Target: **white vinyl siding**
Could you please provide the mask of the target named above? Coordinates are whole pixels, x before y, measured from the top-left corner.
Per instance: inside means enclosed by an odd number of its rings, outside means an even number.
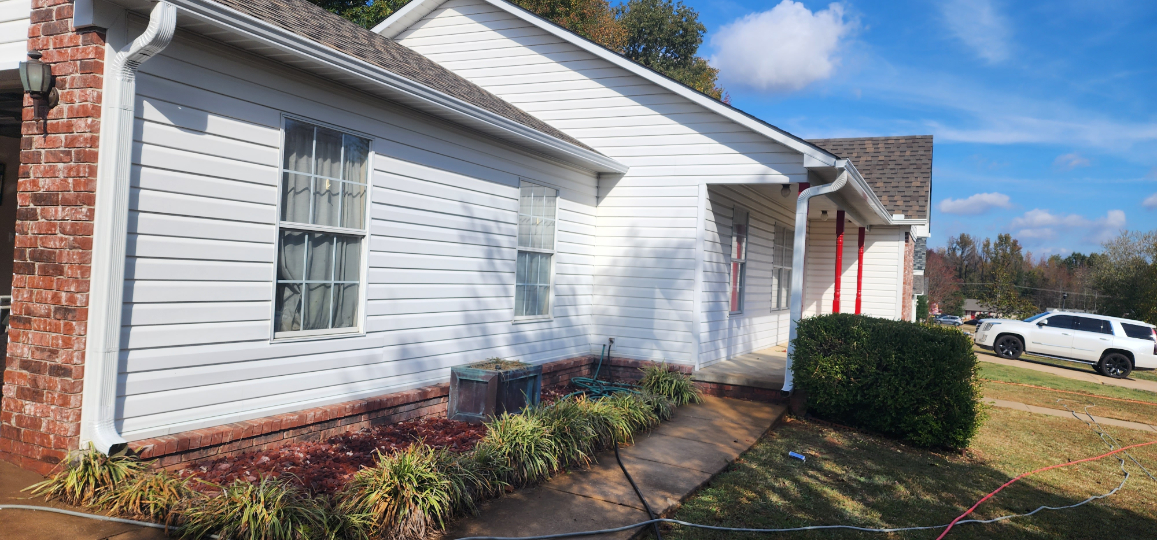
[[[874,227],[865,234],[864,266],[861,314],[886,318],[899,318],[901,313],[899,301],[902,265],[904,256],[904,231],[896,227]],[[831,313],[833,308],[836,240],[835,219],[827,221],[809,221],[805,267],[806,272],[803,316]],[[841,278],[841,312],[854,314],[858,266],[858,228],[850,220],[845,227],[843,262]]]
[[[779,344],[787,340],[789,313],[785,310],[773,310],[771,300],[777,261],[775,234],[794,214],[794,198],[781,197],[778,186],[711,186],[708,191],[708,210],[706,223],[704,261],[704,282],[701,365],[706,366],[725,359]],[[748,214],[748,243],[745,275],[746,303],[743,314],[730,314],[729,282],[730,262],[728,255],[734,249],[732,237],[734,209],[741,203]]]
[[[608,337],[615,337],[615,355],[696,365],[694,316],[696,269],[696,236],[699,186],[703,182],[770,183],[807,181],[801,155],[762,136],[481,0],[449,0],[396,36],[396,40],[631,168],[624,177],[605,176],[599,181],[591,343],[605,343]],[[718,285],[720,295],[726,288],[726,272]]]
[[[19,62],[27,60],[27,45],[30,22],[31,0],[0,0],[0,70],[17,69]]]
[[[364,95],[178,30],[174,43],[143,65],[139,76],[117,413],[118,428],[131,440],[368,397],[446,381],[450,367],[496,356],[538,363],[590,354],[588,333],[595,249],[597,179],[592,173],[558,165]],[[364,333],[290,342],[270,341],[277,256],[281,123],[284,115],[317,119],[372,140],[365,268]],[[529,178],[558,191],[553,318],[512,325],[515,290],[520,178]]]

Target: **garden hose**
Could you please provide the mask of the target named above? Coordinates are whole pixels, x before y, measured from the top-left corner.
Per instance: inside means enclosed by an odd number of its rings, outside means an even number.
[[[639,499],[642,503],[650,519],[654,520],[660,516],[651,508],[622,461],[620,455],[618,442],[614,442],[614,451],[616,459],[620,468],[629,482]],[[662,536],[659,527],[658,522],[653,522],[652,527],[657,540],[662,540]]]
[[[609,345],[603,345],[593,377],[572,377],[569,382],[580,389],[564,397],[569,397],[580,394],[585,394],[593,398],[603,397],[616,393],[638,393],[632,385],[599,380],[598,378],[604,358],[610,359],[610,350],[614,343],[614,338],[609,338]]]

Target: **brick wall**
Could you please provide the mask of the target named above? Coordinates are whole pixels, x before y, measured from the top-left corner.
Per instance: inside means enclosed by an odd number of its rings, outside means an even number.
[[[25,96],[18,187],[12,306],[0,421],[0,457],[41,472],[51,469],[68,451],[78,446],[91,254],[104,51],[104,34],[97,31],[73,31],[71,0],[32,0],[28,48],[43,52],[42,61],[51,65],[60,97],[59,105],[48,111],[46,119],[36,118],[31,99]]]
[[[908,321],[914,320],[914,295],[913,291],[914,279],[914,269],[915,243],[912,237],[909,233],[905,233],[904,257],[903,261],[904,271],[902,286],[902,319]]]

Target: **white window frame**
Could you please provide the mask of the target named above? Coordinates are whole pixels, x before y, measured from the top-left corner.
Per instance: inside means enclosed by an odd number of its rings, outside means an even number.
[[[303,116],[283,113],[280,120],[280,139],[278,156],[276,200],[276,225],[274,229],[273,244],[275,253],[270,312],[270,342],[286,342],[356,337],[365,335],[368,285],[368,261],[370,237],[369,231],[372,204],[374,148],[375,138],[371,135]],[[288,120],[305,123],[365,139],[369,141],[366,166],[367,173],[363,227],[359,229],[282,221],[282,192],[285,176],[286,124]],[[279,253],[281,234],[284,229],[298,231],[327,233],[360,237],[359,279],[357,324],[352,327],[278,332],[276,328],[277,298],[277,266],[280,262]]]
[[[770,311],[774,313],[790,309],[791,277],[793,270],[793,257],[786,255],[794,252],[794,229],[788,229],[785,225],[777,223],[774,226],[772,269],[773,282],[771,293]],[[786,274],[786,289],[784,282],[784,274]],[[777,301],[781,301],[783,305],[777,306]]]
[[[515,289],[511,299],[515,301],[512,310],[513,315],[512,323],[517,324],[522,323],[552,320],[556,296],[555,285],[558,236],[559,208],[558,202],[560,190],[553,186],[537,181],[533,181],[525,178],[520,178],[518,189],[518,210],[516,214],[516,230],[521,216],[521,193],[523,185],[528,185],[555,190],[555,210],[553,242],[550,249],[525,247],[519,246],[518,235],[516,231],[515,276]],[[548,306],[547,313],[539,315],[517,315],[517,268],[519,252],[543,253],[550,255]]]
[[[732,216],[731,241],[728,253],[728,275],[727,292],[728,312],[729,316],[738,316],[743,314],[746,306],[745,302],[748,255],[750,247],[750,230],[751,215],[748,209],[738,206],[733,206]],[[736,249],[736,216],[741,210],[746,216],[743,251],[743,258],[736,261],[732,257]],[[732,285],[735,281],[735,262],[739,262],[738,297],[738,310],[732,310]]]

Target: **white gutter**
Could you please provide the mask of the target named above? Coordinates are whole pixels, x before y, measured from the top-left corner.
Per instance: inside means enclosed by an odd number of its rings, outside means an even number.
[[[797,201],[793,247],[794,251],[793,255],[790,306],[789,338],[783,391],[790,393],[793,389],[792,359],[794,352],[794,344],[797,337],[797,325],[802,316],[802,309],[807,219],[808,202],[810,198],[835,192],[844,187],[850,175],[847,169],[843,169],[839,174],[835,181],[826,185],[809,187],[800,194]]]
[[[102,130],[99,147],[99,166],[96,195],[92,268],[81,429],[81,443],[91,442],[100,452],[113,453],[123,449],[127,443],[116,430],[115,419],[123,298],[135,101],[135,78],[140,65],[161,51],[171,42],[176,29],[177,7],[163,0],[152,8],[147,28],[126,50],[118,53],[109,66],[103,95],[105,104],[102,114]]]
[[[290,54],[343,70],[352,75],[404,94],[411,98],[434,105],[455,119],[482,123],[490,128],[506,134],[506,138],[521,141],[528,147],[550,155],[558,155],[598,172],[625,174],[629,170],[628,166],[598,152],[572,144],[460,99],[441,92],[390,71],[294,33],[232,9],[212,0],[170,0],[193,17],[237,33],[249,36]]]

